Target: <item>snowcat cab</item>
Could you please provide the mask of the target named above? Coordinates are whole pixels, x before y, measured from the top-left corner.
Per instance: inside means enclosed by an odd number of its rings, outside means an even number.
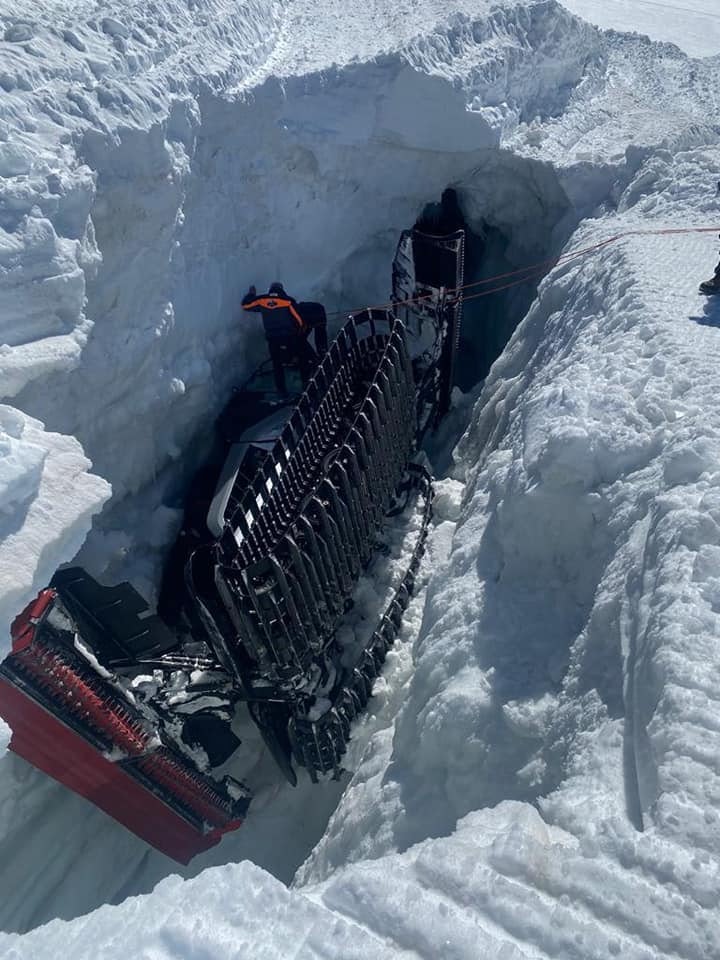
[[[463,234],[435,238],[415,230],[402,235],[393,268],[394,309],[374,309],[349,317],[320,362],[307,388],[294,400],[279,402],[266,364],[233,394],[217,423],[215,447],[189,492],[182,530],[167,562],[156,616],[129,584],[103,588],[80,569],[63,570],[14,623],[12,652],[0,666],[0,714],[14,730],[10,748],[43,771],[83,795],[158,849],[184,863],[241,823],[251,798],[232,765],[243,752],[236,724],[239,709],[248,711],[287,780],[296,783],[298,767],[305,767],[313,782],[326,775],[338,777],[354,719],[365,707],[410,598],[431,519],[431,476],[413,458],[421,438],[448,409],[459,332],[463,261]],[[338,631],[358,580],[376,551],[383,526],[413,496],[421,513],[420,529],[406,568],[372,634],[350,648],[338,640]]]

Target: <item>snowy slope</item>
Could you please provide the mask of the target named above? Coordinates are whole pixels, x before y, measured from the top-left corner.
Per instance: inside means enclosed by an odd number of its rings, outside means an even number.
[[[0,935],[0,956],[102,955],[205,956],[365,956],[710,958],[718,954],[718,719],[716,475],[720,461],[713,404],[719,318],[694,292],[715,261],[713,236],[628,237],[588,258],[555,268],[485,386],[440,496],[427,597],[419,596],[401,646],[351,755],[353,782],[296,791],[269,787],[248,825],[211,855],[231,865],[62,925],[59,921],[21,937]],[[240,325],[236,304],[247,283],[276,279],[337,309],[386,297],[388,264],[397,233],[449,184],[456,186],[468,224],[488,237],[489,275],[631,229],[716,223],[718,61],[692,62],[677,49],[626,36],[603,36],[550,0],[396,3],[164,3],[13,5],[0,46],[5,168],[0,179],[0,323],[2,386],[16,407],[5,475],[7,502],[43,505],[41,465],[64,450],[81,481],[51,500],[57,525],[21,525],[23,546],[39,528],[38,559],[23,563],[22,591],[6,599],[7,617],[58,561],[72,556],[108,487],[87,475],[74,435],[115,494],[83,553],[84,562],[112,577],[129,572],[148,595],[178,516],[175,507],[212,411],[262,350],[256,330]],[[174,868],[84,803],[8,757],[0,765],[0,915],[5,929],[22,929],[145,891]],[[466,315],[477,344],[500,319],[477,300]],[[290,892],[244,857],[288,880],[338,807]],[[504,308],[522,314],[529,293],[509,296]]]

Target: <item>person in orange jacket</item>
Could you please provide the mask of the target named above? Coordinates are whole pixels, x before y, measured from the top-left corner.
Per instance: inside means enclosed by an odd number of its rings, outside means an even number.
[[[297,359],[303,385],[307,384],[318,361],[317,355],[308,342],[307,337],[309,330],[298,309],[297,301],[286,293],[281,283],[275,282],[270,287],[267,293],[259,296],[254,286],[250,287],[242,302],[243,310],[261,313],[265,333],[273,366],[275,383],[279,394],[284,397],[288,396],[285,379],[284,364],[293,359]]]

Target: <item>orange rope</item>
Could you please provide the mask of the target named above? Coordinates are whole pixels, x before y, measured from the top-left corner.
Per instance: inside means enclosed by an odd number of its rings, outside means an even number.
[[[517,285],[533,278],[535,274],[543,273],[561,263],[565,263],[599,250],[622,239],[635,236],[667,236],[689,234],[720,233],[720,225],[709,227],[667,228],[644,230],[639,229],[626,231],[611,236],[597,243],[505,273],[496,275],[455,288],[449,288],[446,292],[451,294],[494,283],[500,280],[516,278],[513,282],[489,289],[464,298],[466,301],[495,293]],[[390,301],[386,303],[349,310],[332,311],[328,316],[353,315],[369,310],[386,309],[401,306],[433,298],[431,294],[396,302]]]

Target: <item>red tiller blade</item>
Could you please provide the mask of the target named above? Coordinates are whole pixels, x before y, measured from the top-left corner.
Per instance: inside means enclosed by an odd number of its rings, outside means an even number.
[[[45,590],[13,623],[13,652],[0,666],[0,715],[12,728],[11,750],[43,772],[85,798],[161,852],[182,863],[217,844],[224,833],[234,830],[242,823],[243,806],[225,795],[222,787],[192,768],[187,761],[146,729],[141,717],[133,715],[131,704],[121,702],[117,694],[103,689],[103,680],[78,661],[71,652],[43,637],[43,623],[58,598],[53,590]]]

